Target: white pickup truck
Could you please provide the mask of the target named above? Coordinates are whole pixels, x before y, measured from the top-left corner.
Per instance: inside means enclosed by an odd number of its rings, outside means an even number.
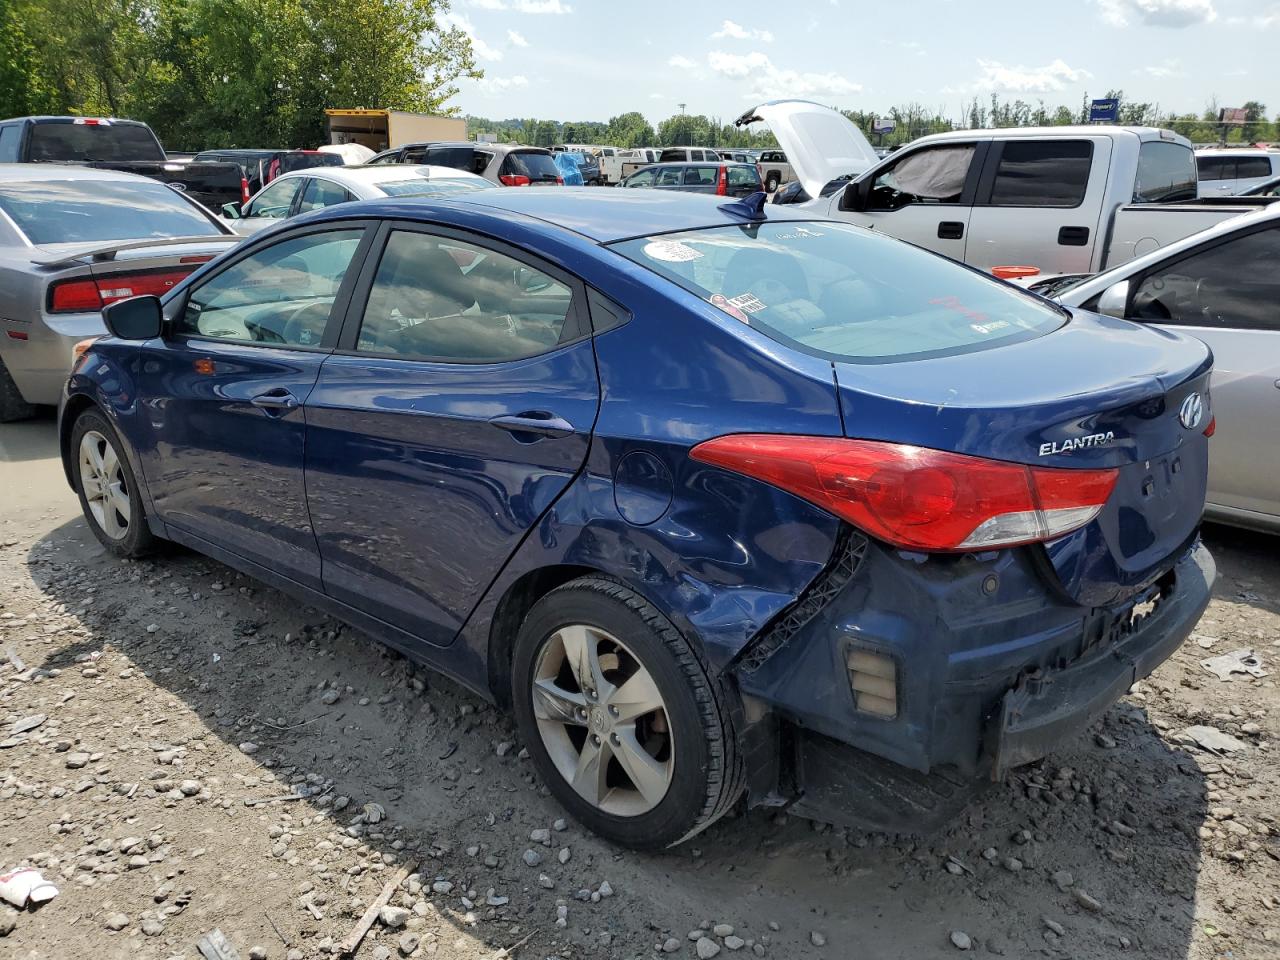
[[[1198,199],[1196,159],[1189,141],[1165,129],[1107,126],[981,129],[945,133],[920,138],[881,160],[860,130],[839,112],[807,101],[768,102],[740,116],[736,125],[765,121],[785,152],[805,192],[800,201],[832,217],[858,223],[983,269],[1012,265],[1036,267],[1041,275],[1093,273],[1119,264],[1266,203],[1260,198]]]

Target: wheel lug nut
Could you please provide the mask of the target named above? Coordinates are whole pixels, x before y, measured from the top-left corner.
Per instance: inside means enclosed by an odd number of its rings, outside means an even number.
[[[611,716],[615,717],[615,718],[619,716],[619,711],[616,706],[610,705],[608,709]]]
[[[613,745],[620,745],[620,741],[618,735],[615,733],[610,733],[610,740]]]
[[[594,745],[598,746],[601,744],[601,740],[599,736],[595,734],[592,734],[592,741]]]

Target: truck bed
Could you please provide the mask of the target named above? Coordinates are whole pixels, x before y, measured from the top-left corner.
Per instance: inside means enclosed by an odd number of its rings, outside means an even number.
[[[1261,209],[1280,199],[1276,197],[1236,197],[1232,196],[1195,199],[1154,204],[1148,203],[1128,204],[1116,209],[1103,270],[1122,264],[1198,232],[1227,219]]]

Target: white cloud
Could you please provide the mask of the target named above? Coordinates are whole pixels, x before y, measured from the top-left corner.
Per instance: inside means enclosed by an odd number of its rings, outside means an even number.
[[[731,78],[750,77],[743,96],[750,99],[762,99],[796,97],[835,98],[857,94],[863,87],[834,72],[810,72],[779,68],[765,53],[754,51],[744,54],[732,54],[721,51],[713,51],[708,54],[707,62],[712,71]]]
[[[736,22],[726,19],[723,23],[721,29],[710,36],[715,39],[759,40],[770,44],[774,40],[774,36],[769,30],[752,29],[746,28]]]
[[[497,62],[503,60],[503,52],[487,43],[477,36],[473,25],[466,16],[450,11],[443,14],[439,19],[440,25],[446,30],[456,28],[461,30],[470,39],[473,51],[478,59]]]
[[[491,95],[501,94],[514,89],[527,87],[529,82],[522,74],[509,77],[493,77],[487,76],[479,81],[478,85],[482,92]]]
[[[1140,74],[1145,74],[1153,78],[1162,79],[1186,76],[1178,59],[1167,59],[1158,64],[1147,66],[1134,72]]]
[[[516,47],[524,48],[529,46],[527,39],[517,31],[511,30],[507,30],[507,36],[508,42],[512,45]]]
[[[668,65],[679,69],[690,70],[697,67],[697,63],[691,59],[682,55],[674,55],[668,59]]]
[[[571,13],[573,8],[560,0],[469,0],[471,6],[482,9],[499,11],[510,10],[518,13],[531,14],[548,14],[559,15]]]
[[[1096,0],[1105,22],[1114,26],[1126,26],[1135,22],[1150,26],[1178,28],[1213,22],[1218,16],[1212,0]]]
[[[977,62],[981,72],[972,85],[972,89],[999,91],[1017,94],[1060,92],[1070,84],[1077,84],[1092,76],[1087,70],[1072,68],[1060,59],[1041,67],[1008,66],[996,61],[979,59]]]
[[[1266,29],[1276,26],[1280,26],[1280,5],[1273,5],[1263,12],[1253,17],[1251,21],[1253,25],[1262,29]]]

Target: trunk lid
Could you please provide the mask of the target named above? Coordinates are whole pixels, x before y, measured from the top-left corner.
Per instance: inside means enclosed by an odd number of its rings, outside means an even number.
[[[1047,336],[983,351],[911,362],[870,364],[834,363],[847,436],[912,444],[1042,467],[1119,468],[1115,489],[1099,516],[1085,527],[1042,547],[1067,595],[1089,607],[1110,606],[1136,594],[1171,567],[1198,529],[1206,492],[1211,352],[1202,342],[1165,331],[1077,311],[1072,321]]]
[[[879,159],[863,133],[847,118],[835,110],[812,102],[797,100],[779,100],[762,104],[738,117],[734,125],[741,127],[754,122],[766,122],[786,155],[796,176],[810,197],[819,198],[826,183],[843,176],[856,176],[878,163]]]

